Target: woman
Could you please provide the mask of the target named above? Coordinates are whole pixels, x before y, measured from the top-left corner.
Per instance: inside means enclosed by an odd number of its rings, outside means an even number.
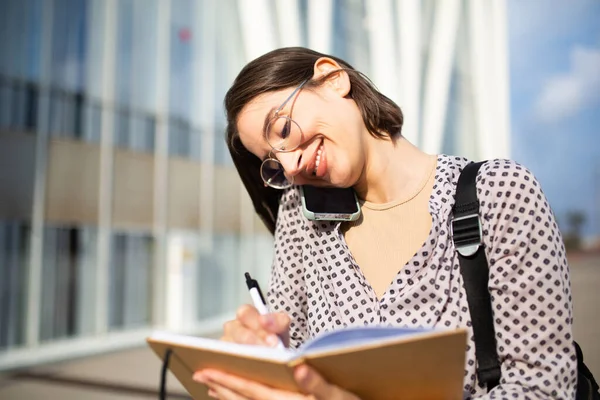
[[[461,158],[425,154],[401,136],[403,116],[398,106],[376,90],[368,80],[344,61],[303,48],[284,48],[269,53],[249,63],[240,73],[226,96],[228,145],[237,168],[260,216],[275,235],[275,252],[268,297],[273,314],[261,317],[252,306],[239,308],[236,319],[224,325],[224,340],[275,346],[278,334],[293,348],[320,332],[356,324],[458,327],[472,328],[455,249],[450,236],[449,224],[458,175],[468,161]],[[488,393],[485,386],[478,384],[472,332],[467,354],[464,388],[473,398],[574,398],[576,379],[576,359],[572,342],[569,270],[560,233],[538,182],[527,169],[507,159],[486,162],[479,171],[477,185],[486,254],[490,266],[489,289],[492,297],[498,354],[502,369],[501,384]],[[330,384],[305,365],[296,369],[296,378],[307,395],[282,392],[214,370],[197,371],[194,378],[209,385],[211,395],[224,399],[354,399],[358,397]],[[352,223],[312,222],[302,216],[298,185],[352,187],[361,201],[361,219]]]

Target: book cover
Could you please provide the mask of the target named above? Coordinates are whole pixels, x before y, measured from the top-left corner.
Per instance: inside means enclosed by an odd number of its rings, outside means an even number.
[[[205,368],[218,369],[277,388],[294,391],[299,390],[293,378],[293,368],[302,363],[312,366],[330,382],[354,393],[364,400],[405,399],[462,399],[465,355],[467,340],[466,330],[414,329],[387,327],[349,327],[320,335],[295,350],[288,349],[284,350],[259,346],[244,345],[203,338],[158,332],[149,337],[146,342],[162,360],[169,348],[172,352],[168,367],[195,400],[208,399],[206,386],[192,380],[193,372]]]

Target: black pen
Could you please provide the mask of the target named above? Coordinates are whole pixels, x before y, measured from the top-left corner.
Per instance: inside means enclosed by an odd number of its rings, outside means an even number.
[[[251,276],[247,271],[245,274],[246,282],[248,289],[254,305],[257,310],[261,315],[265,315],[269,313],[266,304],[264,297],[258,283],[254,278],[253,280]],[[278,348],[285,349],[285,347],[280,339],[278,337]]]

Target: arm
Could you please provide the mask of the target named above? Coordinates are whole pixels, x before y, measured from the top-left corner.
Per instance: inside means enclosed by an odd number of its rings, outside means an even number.
[[[275,234],[275,255],[267,298],[273,310],[290,316],[290,347],[297,347],[305,341],[308,335],[305,313],[306,305],[302,265],[302,238],[300,234],[302,221],[298,209],[298,191],[293,189],[286,192],[282,197]],[[323,400],[335,399],[344,400],[359,400],[357,396],[329,383],[315,371],[306,365],[298,365],[294,371],[294,378],[303,393],[294,393],[276,389],[217,370],[207,369],[198,371],[194,374],[193,379],[208,386],[210,396],[222,399]],[[253,307],[247,306],[240,309],[236,320],[229,323],[230,329],[229,339],[239,343],[257,343],[261,336],[258,332],[266,328],[276,328],[287,325],[288,319],[274,318],[271,325],[261,326],[265,321],[259,322],[258,312]],[[272,313],[272,317],[283,316],[282,314]]]
[[[306,294],[304,286],[302,254],[301,217],[299,213],[299,194],[297,189],[289,189],[282,197],[275,231],[274,258],[267,297],[272,310],[288,314],[291,320],[290,327],[290,347],[295,348],[302,344],[308,337],[308,332],[306,314]]]
[[[537,180],[527,169],[511,161],[502,160],[485,163],[477,179],[477,186],[483,220],[484,241],[490,268],[489,282],[495,325],[497,348],[502,371],[500,385],[487,394],[485,398],[573,399],[575,395],[576,375],[576,359],[572,335],[572,311],[569,270],[562,238],[552,212]]]

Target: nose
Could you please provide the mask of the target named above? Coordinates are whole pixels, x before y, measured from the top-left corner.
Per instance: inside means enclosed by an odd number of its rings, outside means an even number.
[[[282,165],[284,169],[285,173],[288,177],[292,177],[298,175],[301,171],[303,167],[303,153],[301,149],[297,149],[290,152],[281,153],[277,153],[276,156],[279,161]]]

